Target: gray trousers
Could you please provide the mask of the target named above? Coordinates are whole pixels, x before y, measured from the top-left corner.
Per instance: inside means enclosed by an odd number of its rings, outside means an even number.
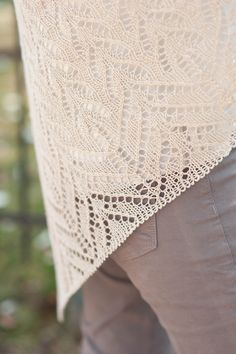
[[[101,266],[83,285],[82,290],[83,307],[81,322],[82,339],[80,354],[236,354],[236,147],[225,158],[205,176],[137,228],[128,238]]]

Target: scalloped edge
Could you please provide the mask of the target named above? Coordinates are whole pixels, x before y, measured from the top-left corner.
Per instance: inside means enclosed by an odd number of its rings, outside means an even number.
[[[93,270],[88,272],[85,278],[81,281],[76,282],[61,302],[60,300],[59,291],[59,287],[58,285],[57,298],[57,303],[56,316],[59,323],[63,323],[65,319],[65,311],[67,306],[70,299],[82,286],[97,270],[102,264],[118,247],[122,245],[125,241],[133,232],[137,228],[167,204],[173,201],[177,197],[187,190],[187,189],[196,184],[199,180],[203,178],[226,157],[229,155],[233,148],[236,148],[236,140],[233,140],[230,144],[230,149],[228,150],[211,163],[204,172],[203,175],[198,176],[187,185],[184,185],[184,188],[176,193],[169,199],[164,201],[160,208],[157,204],[152,205],[155,207],[151,209],[152,213],[145,215],[143,220],[134,225],[130,232],[126,234],[124,239],[118,241],[116,245],[115,249],[111,249],[108,254],[107,254],[102,258],[100,258],[98,263],[94,263]]]

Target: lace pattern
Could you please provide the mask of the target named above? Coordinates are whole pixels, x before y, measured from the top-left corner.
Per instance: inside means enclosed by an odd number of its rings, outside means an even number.
[[[57,285],[57,321],[64,321],[64,310],[71,296],[102,263],[138,226],[204,176],[226,156],[236,144],[236,0],[66,0],[14,0],[15,5],[35,148],[49,232],[55,265]]]

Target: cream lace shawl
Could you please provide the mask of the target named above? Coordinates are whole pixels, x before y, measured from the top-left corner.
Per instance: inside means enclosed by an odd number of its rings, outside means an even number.
[[[102,263],[138,226],[204,176],[226,156],[236,144],[236,0],[23,0],[14,0],[18,26],[35,148],[46,213],[48,227],[55,265],[57,286],[57,321],[64,321],[64,310],[69,299],[96,270]]]

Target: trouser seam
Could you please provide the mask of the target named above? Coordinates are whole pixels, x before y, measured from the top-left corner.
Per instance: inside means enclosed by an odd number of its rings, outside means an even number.
[[[219,223],[223,232],[224,238],[224,239],[226,242],[227,248],[229,249],[231,257],[231,259],[236,267],[236,262],[233,255],[232,250],[229,243],[228,237],[225,231],[220,214],[218,211],[215,200],[213,193],[213,187],[212,189],[211,179],[208,173],[207,175],[207,179],[209,183],[210,191],[210,195],[212,203],[214,207],[214,210],[219,220]]]

